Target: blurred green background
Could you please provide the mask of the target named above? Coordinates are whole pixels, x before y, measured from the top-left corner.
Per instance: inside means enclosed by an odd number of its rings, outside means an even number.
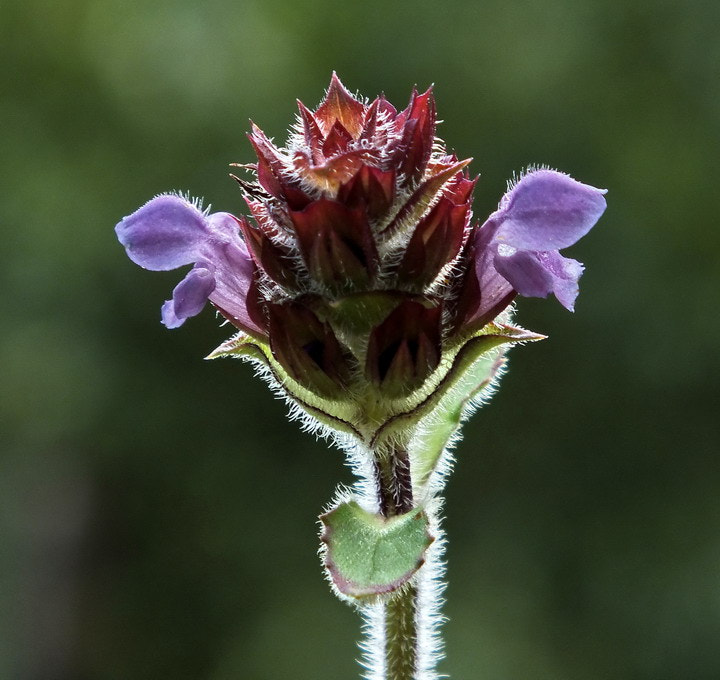
[[[412,86],[435,85],[443,139],[483,175],[476,191],[476,216],[492,212],[510,175],[530,163],[547,163],[608,191],[609,209],[596,230],[568,253],[587,264],[576,314],[568,314],[555,301],[521,300],[518,323],[551,336],[549,341],[512,351],[510,370],[495,400],[468,424],[448,491],[449,579],[444,671],[457,679],[530,680],[716,680],[720,675],[720,428],[718,420],[720,248],[717,178],[720,120],[720,2],[624,0],[389,2],[178,0],[0,0],[0,124],[2,264],[0,271],[0,678],[11,680],[293,680],[356,678],[358,617],[330,595],[319,571],[316,518],[337,483],[351,481],[340,455],[285,421],[285,409],[241,362],[204,362],[201,358],[229,335],[208,311],[173,333],[159,325],[159,306],[180,277],[142,271],[128,261],[112,232],[113,224],[157,193],[177,188],[204,197],[218,210],[245,210],[226,164],[253,160],[245,134],[250,117],[281,141],[295,111],[295,97],[315,106],[335,68],[349,89],[404,105]]]

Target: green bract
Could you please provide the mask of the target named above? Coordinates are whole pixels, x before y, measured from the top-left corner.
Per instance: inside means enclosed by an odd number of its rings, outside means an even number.
[[[357,444],[374,449],[399,441],[407,445],[418,430],[412,449],[418,454],[423,478],[427,478],[473,400],[498,377],[506,349],[513,344],[539,340],[544,336],[505,324],[489,323],[480,331],[446,348],[436,369],[419,387],[405,396],[394,398],[368,381],[343,391],[339,390],[329,399],[291,377],[275,357],[268,343],[241,333],[219,346],[206,358],[233,357],[249,360],[260,366],[291,403],[331,433],[351,435]],[[345,326],[344,336],[349,345],[361,346],[361,340],[351,330],[356,326],[361,326],[356,315],[357,308],[352,305],[347,324],[335,322],[335,326]],[[369,311],[381,310],[386,297],[374,301],[369,297],[363,302]],[[334,311],[337,317],[346,309],[339,304]]]
[[[342,595],[354,598],[362,598],[392,593],[408,582],[424,562],[425,551],[434,539],[430,533],[428,518],[423,511],[417,510],[397,516],[386,518],[362,509],[355,501],[343,503],[320,517],[324,529],[321,538],[325,546],[324,562],[333,584]]]

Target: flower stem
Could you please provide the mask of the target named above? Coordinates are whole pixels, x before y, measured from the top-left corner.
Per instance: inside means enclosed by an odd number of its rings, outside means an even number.
[[[417,588],[413,586],[403,590],[385,605],[385,638],[386,680],[415,680],[415,674],[417,662],[417,637],[416,622]]]
[[[375,468],[376,486],[381,514],[386,517],[390,517],[408,512],[413,508],[413,494],[408,453],[404,448],[395,448],[378,454],[375,460]]]
[[[416,586],[411,586],[401,590],[386,603],[384,612],[385,642],[384,654],[385,658],[386,680],[415,680],[418,654],[417,622],[418,591]],[[402,514],[413,509],[413,495],[408,452],[402,448],[395,448],[377,457],[375,462],[376,484],[381,513],[386,517]]]

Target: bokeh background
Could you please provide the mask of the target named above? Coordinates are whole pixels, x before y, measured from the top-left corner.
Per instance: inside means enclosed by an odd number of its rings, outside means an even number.
[[[227,175],[227,163],[253,159],[245,134],[250,117],[281,141],[295,112],[295,97],[315,105],[335,68],[351,90],[405,104],[412,86],[436,85],[442,137],[483,176],[476,190],[476,215],[493,211],[510,175],[530,163],[547,163],[608,191],[609,208],[600,225],[568,254],[588,264],[574,316],[553,301],[521,300],[518,321],[551,340],[512,351],[510,371],[494,401],[468,424],[448,491],[449,579],[444,671],[458,679],[601,680],[716,680],[720,675],[720,436],[718,423],[720,244],[717,212],[720,115],[720,3],[674,0],[431,1],[339,3],[328,0],[0,0],[0,227],[2,234],[0,335],[0,678],[11,680],[295,680],[356,677],[357,615],[329,594],[316,558],[316,516],[339,482],[351,481],[340,454],[286,423],[284,408],[241,362],[204,362],[201,358],[229,335],[209,311],[172,333],[159,325],[159,309],[179,275],[146,273],[128,262],[111,229],[116,222],[158,192],[179,188],[207,198],[217,210],[244,211],[240,194]]]

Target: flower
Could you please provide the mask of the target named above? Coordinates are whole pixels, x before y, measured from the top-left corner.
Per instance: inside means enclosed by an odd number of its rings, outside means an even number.
[[[177,328],[188,318],[199,313],[209,300],[240,328],[257,332],[261,331],[248,312],[247,298],[253,282],[254,265],[246,247],[239,235],[237,219],[227,213],[204,214],[192,203],[177,195],[167,194],[156,197],[119,223],[115,231],[131,260],[144,268],[155,271],[171,270],[191,263],[195,266],[174,289],[172,298],[164,303],[162,310],[162,321],[169,328]]]
[[[117,236],[134,262],[150,270],[165,270],[194,265],[162,308],[162,323],[173,329],[201,310],[208,299],[239,330],[270,345],[273,358],[292,379],[319,395],[330,395],[365,384],[396,398],[418,389],[439,366],[446,349],[496,319],[517,296],[546,297],[552,292],[564,307],[573,309],[583,265],[559,254],[587,233],[605,210],[604,192],[550,169],[529,170],[503,197],[498,208],[480,227],[472,221],[471,206],[475,183],[465,170],[470,161],[448,154],[435,134],[436,114],[432,91],[413,92],[408,106],[399,112],[382,96],[367,104],[349,93],[334,73],[325,97],[314,113],[298,101],[299,115],[285,148],[278,147],[253,123],[249,137],[258,161],[241,167],[255,174],[255,182],[236,177],[248,207],[250,217],[202,213],[195,204],[178,195],[159,195],[116,226]]]
[[[605,210],[604,191],[576,181],[564,174],[546,168],[527,172],[504,196],[498,208],[474,234],[472,244],[474,267],[469,270],[466,286],[465,322],[481,325],[495,317],[517,294],[528,297],[546,297],[552,292],[563,306],[572,312],[578,292],[578,281],[585,267],[578,261],[560,256],[559,250],[572,245],[591,229]]]

